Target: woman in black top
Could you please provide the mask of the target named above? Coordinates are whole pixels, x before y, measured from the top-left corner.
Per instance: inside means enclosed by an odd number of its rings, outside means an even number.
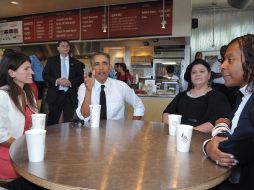
[[[195,127],[194,129],[204,132],[211,132],[215,121],[222,116],[228,118],[231,111],[230,106],[225,96],[221,93],[214,90],[209,86],[209,82],[211,74],[211,70],[209,64],[205,61],[200,59],[196,59],[190,66],[191,76],[191,80],[193,87],[189,90],[178,94],[173,100],[166,108],[163,113],[163,122],[168,124],[168,114],[178,114],[182,115],[182,119],[181,123],[191,125]]]

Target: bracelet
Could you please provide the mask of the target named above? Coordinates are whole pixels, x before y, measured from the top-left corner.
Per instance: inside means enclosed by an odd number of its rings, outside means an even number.
[[[225,123],[219,123],[213,128],[212,133],[212,137],[217,136],[220,134],[222,136],[228,136],[232,133],[231,132],[227,124]]]
[[[231,123],[231,121],[227,118],[220,118],[215,121],[215,125],[219,124],[220,123],[224,123],[228,125],[228,127]]]
[[[208,157],[208,155],[206,151],[206,148],[208,144],[212,139],[206,139],[208,140],[204,141],[203,146],[203,153],[206,154],[204,155]]]

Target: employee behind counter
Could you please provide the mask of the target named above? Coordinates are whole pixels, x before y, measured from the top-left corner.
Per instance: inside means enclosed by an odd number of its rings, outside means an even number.
[[[179,83],[175,81],[170,81],[156,80],[156,84],[155,85],[155,80],[149,80],[149,81],[148,85],[146,82],[140,82],[139,84],[139,88],[137,89],[135,89],[136,94],[140,95],[141,96],[149,96],[168,97],[175,97],[179,92]],[[150,81],[154,81],[154,85],[151,85]]]
[[[139,87],[136,91],[137,94],[144,94],[160,96],[169,96],[174,97],[179,93],[180,89],[180,81],[178,76],[174,74],[174,70],[175,70],[173,65],[168,65],[166,68],[166,70],[167,74],[162,76],[157,76],[156,82],[155,80],[148,79],[150,80],[140,80]]]

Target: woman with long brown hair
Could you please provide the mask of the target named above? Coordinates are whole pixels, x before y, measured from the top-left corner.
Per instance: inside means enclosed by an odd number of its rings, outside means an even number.
[[[9,155],[9,148],[14,141],[18,138],[23,135],[26,130],[30,129],[32,123],[31,120],[31,114],[37,112],[36,102],[32,88],[30,85],[33,81],[32,77],[33,73],[29,57],[21,53],[13,52],[14,53],[9,53],[4,56],[1,62],[0,69],[0,169],[0,179],[18,179],[6,184],[7,189],[39,189],[32,184],[31,184],[22,178],[19,178],[18,174],[15,171],[11,163]]]

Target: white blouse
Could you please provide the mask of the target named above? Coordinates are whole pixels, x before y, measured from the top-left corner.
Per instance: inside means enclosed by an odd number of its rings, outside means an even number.
[[[0,89],[0,143],[4,142],[10,138],[11,137],[15,138],[15,139],[23,135],[24,128],[25,122],[25,117],[16,107],[6,91]]]

